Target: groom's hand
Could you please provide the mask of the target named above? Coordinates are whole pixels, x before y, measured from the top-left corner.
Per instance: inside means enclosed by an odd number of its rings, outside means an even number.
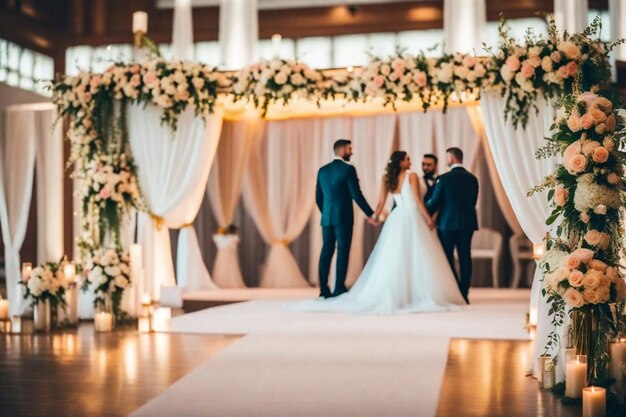
[[[367,221],[371,226],[376,227],[380,224],[375,218],[371,217],[367,219]]]

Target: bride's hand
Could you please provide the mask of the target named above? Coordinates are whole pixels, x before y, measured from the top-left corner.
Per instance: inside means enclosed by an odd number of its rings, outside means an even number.
[[[429,229],[434,230],[436,228],[436,224],[434,218],[430,217],[427,220],[427,222]]]

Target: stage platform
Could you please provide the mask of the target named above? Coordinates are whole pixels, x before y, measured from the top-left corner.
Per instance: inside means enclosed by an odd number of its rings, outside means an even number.
[[[187,293],[183,295],[183,308],[186,313],[193,312],[208,308],[249,301],[260,300],[297,300],[317,297],[320,289],[311,287],[309,288],[287,288],[283,289],[265,288],[220,289],[199,291]]]

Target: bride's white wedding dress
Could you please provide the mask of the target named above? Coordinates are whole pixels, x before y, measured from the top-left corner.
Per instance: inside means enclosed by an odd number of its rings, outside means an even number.
[[[417,205],[409,181],[410,172],[407,171],[399,193],[392,195],[397,206],[389,215],[384,225],[379,238],[360,276],[350,291],[334,298],[309,300],[291,304],[290,309],[302,311],[343,312],[385,314],[440,311],[454,309],[456,305],[465,305],[435,230],[430,230]]]

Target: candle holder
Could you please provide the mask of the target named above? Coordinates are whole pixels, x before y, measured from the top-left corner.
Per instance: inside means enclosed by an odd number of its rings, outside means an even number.
[[[94,328],[96,332],[111,332],[113,327],[113,316],[110,312],[102,311],[96,313],[94,319]]]
[[[34,325],[35,331],[49,332],[51,327],[51,308],[50,299],[40,300],[34,305],[33,312]]]
[[[549,357],[544,359],[542,362],[541,375],[541,388],[546,390],[550,390],[554,387],[556,378],[555,374],[556,364],[556,359]]]
[[[22,333],[22,318],[19,316],[13,316],[11,319],[11,333],[14,334],[18,334]]]

